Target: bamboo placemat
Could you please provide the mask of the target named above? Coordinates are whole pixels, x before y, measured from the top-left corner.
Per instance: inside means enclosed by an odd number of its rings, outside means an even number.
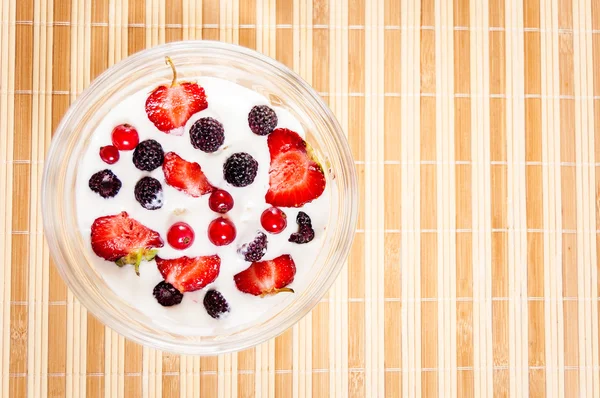
[[[0,178],[1,333],[0,396],[241,397],[527,396],[600,396],[598,276],[600,157],[600,37],[600,0],[203,0],[40,0],[5,0],[1,3]],[[91,317],[66,288],[49,258],[42,234],[39,189],[44,158],[53,131],[72,100],[104,69],[130,54],[164,42],[200,38],[229,41],[253,48],[290,65],[323,95],[347,132],[361,183],[360,218],[351,257],[328,296],[304,320],[278,338],[254,349],[213,358],[182,357],[143,348],[120,337]]]

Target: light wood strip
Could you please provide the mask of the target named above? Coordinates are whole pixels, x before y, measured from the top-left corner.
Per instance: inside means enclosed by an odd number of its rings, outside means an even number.
[[[558,98],[559,93],[558,34],[558,0],[541,0],[540,6],[541,50],[542,100],[542,162],[549,165],[542,168],[543,173],[544,219],[544,236],[544,293],[545,297],[546,363],[546,390],[549,397],[564,396],[564,385],[565,381],[563,327],[561,251],[562,247],[561,193],[560,146],[560,104]]]
[[[329,312],[329,364],[330,376],[329,380],[331,397],[343,397],[348,395],[348,315],[347,311],[348,287],[348,271],[346,262],[330,293]],[[329,19],[330,29],[329,52],[330,56],[329,65],[329,92],[342,94],[330,98],[329,105],[344,130],[347,131],[348,85],[348,17],[347,13],[348,5],[347,0],[330,1]]]
[[[120,9],[117,6],[117,20],[120,24],[120,41],[121,43],[119,60],[127,57],[128,53],[128,31],[129,9],[129,0],[123,0],[118,2]],[[119,50],[118,46],[116,50]]]
[[[129,0],[110,0],[109,3],[108,40],[109,49],[108,50],[108,65],[111,66],[127,56],[128,30],[127,31]]]
[[[456,370],[457,353],[456,348],[456,271],[455,265],[456,253],[456,237],[454,232],[456,228],[455,169],[450,165],[454,165],[454,144],[455,140],[454,127],[454,51],[453,33],[454,21],[452,3],[441,0],[437,0],[435,6],[436,102],[436,123],[437,203],[438,212],[437,225],[438,256],[437,261],[437,294],[440,299],[438,305],[438,386],[439,396],[455,397],[457,393]]]
[[[472,169],[472,220],[473,236],[472,240],[473,276],[473,297],[474,301],[473,318],[473,329],[475,396],[491,396],[493,388],[492,308],[491,301],[492,292],[491,273],[491,238],[490,167],[490,101],[489,38],[488,34],[489,20],[489,5],[487,0],[482,1],[470,1],[470,11],[471,97],[476,99],[471,104],[471,158],[473,162]]]
[[[529,394],[528,323],[527,280],[527,228],[525,195],[526,191],[525,180],[525,144],[523,132],[525,130],[524,99],[525,88],[524,83],[524,58],[523,15],[522,1],[505,2],[506,27],[517,27],[506,31],[506,90],[507,100],[506,111],[508,211],[508,262],[509,284],[509,345],[510,393],[514,396],[521,396]]]
[[[271,340],[260,345],[256,348],[255,383],[255,397],[275,397],[275,392],[274,353],[275,349],[274,344],[274,339]]]
[[[365,125],[367,129],[365,137],[365,259],[370,264],[365,273],[365,346],[366,352],[365,391],[368,396],[379,396],[384,394],[384,342],[383,329],[377,326],[383,322],[383,238],[384,220],[383,207],[376,205],[383,200],[384,180],[383,157],[383,107],[384,46],[383,23],[384,4],[382,0],[365,3],[365,59],[371,60],[365,66]]]
[[[11,329],[11,291],[12,227],[12,215],[13,167],[14,133],[15,44],[16,33],[15,29],[16,9],[14,2],[2,2],[1,13],[2,22],[0,40],[0,80],[2,89],[0,93],[0,131],[4,132],[0,137],[0,198],[0,211],[2,215],[0,222],[2,229],[0,233],[0,250],[3,265],[2,279],[0,283],[0,297],[2,301],[2,307],[0,323],[2,330],[1,356],[0,369],[1,374],[0,383],[0,393],[5,397],[9,395],[9,379],[11,334],[7,332]]]
[[[125,342],[124,338],[106,326],[104,333],[105,339],[105,354],[104,363],[105,367],[104,382],[104,387],[105,397],[125,397]],[[127,56],[127,40],[128,0],[120,1],[110,0],[109,5],[108,36],[109,34],[108,65],[110,66]]]
[[[276,57],[276,4],[275,0],[256,0],[256,49],[264,54],[272,57]],[[275,354],[274,339],[257,347],[255,355],[256,359],[255,390],[256,397],[273,397],[275,393]]]
[[[579,395],[584,396],[595,396],[600,395],[598,373],[598,325],[597,300],[598,294],[597,281],[596,234],[595,216],[596,206],[594,152],[595,148],[594,135],[593,82],[591,18],[592,13],[591,2],[577,0],[573,2],[573,25],[575,114],[576,173],[577,195],[577,250],[579,345]]]
[[[104,336],[105,340],[104,377],[104,393],[105,397],[124,397],[125,393],[125,380],[124,376],[125,370],[125,342],[124,338],[114,331],[106,327]]]
[[[416,397],[421,396],[421,285],[420,198],[420,129],[420,51],[421,0],[404,0],[402,4],[402,26],[406,26],[406,30],[401,36],[401,57],[403,61],[401,67],[401,88],[406,95],[401,98],[401,162],[406,162],[406,166],[401,168],[402,194],[402,210],[401,221],[404,232],[401,237],[402,313],[402,350],[402,395],[406,397]]]
[[[202,39],[203,7],[203,1],[184,0],[184,10],[186,2],[188,6],[187,8],[188,12],[184,12],[183,16],[184,24],[184,28],[186,25],[186,18],[188,26],[187,33],[189,39]],[[184,29],[184,39],[186,34]]]
[[[162,351],[144,347],[142,355],[142,393],[144,398],[162,398]]]
[[[219,355],[218,360],[218,397],[237,397],[237,376],[238,371],[237,367],[238,357],[236,352],[232,354]]]
[[[142,378],[142,386],[143,396],[149,398],[162,398],[162,392],[163,356],[161,351],[144,347],[143,351]],[[146,47],[148,48],[165,42],[165,28],[166,0],[146,0]]]
[[[219,355],[218,360],[218,397],[237,397],[237,353]],[[220,40],[225,42],[239,44],[239,0],[220,0],[220,27],[219,31],[220,35]]]
[[[71,291],[68,291],[67,300],[67,340],[66,393],[67,397],[77,397],[86,395],[87,327],[87,311],[73,295]],[[71,65],[70,96],[72,102],[90,82],[91,34],[91,4],[81,0],[72,0],[71,9]]]
[[[297,323],[292,327],[292,394],[293,398],[298,398],[300,395],[300,390],[304,388],[304,384],[301,379],[304,362],[304,352],[305,348],[302,344],[304,341],[303,336],[305,332],[304,318]],[[292,18],[293,28],[293,49],[301,48],[301,22],[303,19],[301,15],[301,0],[293,0],[293,13]],[[300,51],[293,51],[293,70],[302,76]]]
[[[34,23],[33,61],[33,87],[34,94],[32,100],[32,119],[37,123],[32,123],[31,136],[31,159],[33,164],[30,170],[30,220],[29,229],[30,233],[29,250],[29,275],[28,344],[27,352],[28,372],[27,395],[33,397],[47,395],[47,378],[43,376],[48,367],[48,304],[49,282],[49,261],[42,234],[42,222],[39,201],[39,188],[41,184],[42,166],[46,145],[45,139],[49,136],[47,132],[51,125],[51,111],[46,100],[46,93],[51,91],[52,69],[49,48],[52,38],[52,27],[48,28],[48,10],[52,18],[53,4],[44,2],[34,4],[34,22],[39,22],[39,26]]]
[[[194,398],[200,396],[201,392],[200,358],[191,356],[180,356],[180,398]],[[183,30],[183,40],[202,39],[202,27],[203,17],[202,13],[203,5],[203,1],[183,0],[182,4],[183,12],[182,18]]]
[[[200,357],[194,356],[181,356],[180,361],[180,398],[194,398],[200,396],[201,392],[200,387]]]
[[[296,398],[310,396],[312,388],[312,314],[309,314],[300,321],[293,329],[293,363],[292,367],[293,379],[293,397]],[[313,62],[312,55],[312,1],[300,0],[294,0],[293,9],[293,32],[294,48],[299,48],[299,50],[294,52],[294,70],[301,75],[303,79],[312,85],[312,66]]]

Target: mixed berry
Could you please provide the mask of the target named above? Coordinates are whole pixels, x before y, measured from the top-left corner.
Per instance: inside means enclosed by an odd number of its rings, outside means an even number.
[[[267,249],[267,243],[268,243],[266,234],[258,230],[256,237],[250,242],[241,246],[240,250],[240,254],[244,256],[245,261],[249,262],[253,262],[260,261],[266,253]]]
[[[253,107],[249,113],[248,118],[248,122],[249,126],[253,133],[262,136],[268,135],[276,128],[278,121],[277,115],[273,109],[266,105],[258,105]]]
[[[271,207],[263,211],[260,219],[262,227],[267,231],[273,234],[277,234],[281,232],[286,228],[287,224],[287,217],[285,213],[280,209],[276,207]]]
[[[313,240],[315,235],[312,227],[312,223],[310,217],[305,213],[301,211],[297,214],[296,222],[298,225],[298,231],[291,234],[288,241],[293,243],[302,244],[307,243]]]
[[[224,190],[219,189],[212,192],[209,198],[209,206],[212,211],[219,213],[225,214],[233,208],[234,202],[233,197],[228,192]]]
[[[208,236],[210,241],[216,246],[223,246],[228,245],[233,242],[237,234],[235,226],[232,221],[224,217],[220,217],[215,219],[209,224],[208,231]]]
[[[184,222],[177,222],[168,229],[167,235],[167,240],[170,246],[176,249],[181,250],[186,249],[192,245],[195,239],[195,234],[191,226]]]
[[[250,154],[243,152],[235,153],[228,158],[224,164],[223,171],[224,178],[227,182],[235,187],[245,187],[253,183],[258,171],[258,163]]]
[[[118,178],[111,170],[105,169],[94,174],[90,177],[89,184],[89,188],[104,198],[110,198],[116,196],[119,192],[122,186],[122,182]]]
[[[135,197],[141,206],[148,210],[156,210],[161,208],[163,204],[163,193],[162,184],[156,179],[149,176],[145,176],[136,183],[134,190]]]
[[[174,152],[169,152],[164,156],[163,171],[166,184],[193,197],[198,197],[212,192],[216,189],[209,182],[198,163],[186,161]]]
[[[155,125],[157,129],[165,133],[170,134],[179,135],[183,134],[183,128],[191,116],[196,113],[206,109],[208,105],[204,89],[194,82],[178,82],[176,69],[171,59],[167,57],[166,61],[173,71],[173,78],[171,84],[158,86],[148,97],[145,104],[145,110],[150,121]]]
[[[131,157],[134,168],[144,172],[133,188],[133,196],[143,209],[151,211],[161,209],[169,198],[169,187],[181,192],[194,200],[208,194],[208,207],[217,214],[205,231],[196,231],[186,222],[173,222],[166,234],[166,242],[174,249],[184,251],[193,245],[198,232],[216,247],[230,245],[236,240],[237,230],[229,212],[234,208],[233,190],[245,188],[254,183],[259,171],[259,162],[247,152],[236,152],[227,157],[223,165],[223,182],[216,184],[211,183],[198,162],[172,151],[165,153],[161,144],[153,139],[141,140],[137,128],[127,123],[115,126],[111,134],[111,143],[100,148],[99,155],[102,161],[110,166],[120,161],[120,151],[133,151]],[[299,208],[321,196],[325,188],[325,178],[323,170],[305,141],[294,131],[278,127],[277,113],[267,105],[255,105],[248,114],[248,129],[269,148],[270,164],[260,165],[263,174],[268,169],[268,187],[264,200],[273,207],[264,210],[258,221],[264,232],[259,230],[253,238],[238,246],[237,253],[249,266],[232,278],[239,292],[261,297],[282,292],[294,292],[289,286],[294,280],[297,266],[289,253],[265,260],[267,254],[268,234],[280,234],[287,228],[287,217],[282,208]],[[154,261],[162,278],[151,292],[159,304],[166,307],[180,304],[186,293],[206,288],[218,279],[222,264],[219,255],[189,257],[185,255],[171,259],[160,257],[159,250],[164,247],[164,241],[158,232],[149,228],[124,212],[97,218],[91,226],[91,246],[96,255],[121,267],[130,264],[138,275],[141,263]],[[145,103],[146,116],[159,131],[175,136],[183,134],[187,123],[193,115],[209,107],[204,89],[195,82],[178,82],[176,69],[168,57],[167,63],[173,70],[172,84],[158,86],[150,94]],[[227,133],[221,121],[211,117],[201,117],[192,124],[188,131],[191,147],[209,154],[227,150],[225,144]],[[94,173],[89,180],[89,188],[106,200],[111,200],[119,194],[124,184],[109,168]],[[202,300],[206,311],[212,318],[219,319],[231,311],[230,305],[222,293],[214,289],[209,289]],[[297,230],[287,238],[290,243],[303,244],[313,241],[315,234],[310,216],[301,210],[296,217]]]
[[[176,305],[182,302],[183,296],[184,295],[171,284],[165,281],[162,281],[157,284],[153,290],[153,294],[159,304],[166,307]]]
[[[203,302],[205,308],[208,314],[213,318],[218,319],[226,313],[230,311],[229,305],[226,300],[220,292],[215,290],[209,290],[204,297]]]
[[[100,156],[103,161],[108,164],[111,165],[115,163],[119,160],[120,156],[119,151],[114,145],[108,145],[100,148],[99,153]]]
[[[191,144],[195,148],[208,153],[214,153],[224,142],[224,138],[225,138],[223,125],[215,119],[210,117],[206,117],[200,119],[193,124],[189,132]]]
[[[159,167],[163,164],[165,155],[160,143],[152,139],[151,139],[140,142],[135,149],[133,155],[133,162],[136,168],[143,171],[152,171]]]
[[[113,129],[111,136],[113,145],[120,151],[126,151],[135,149],[139,142],[139,136],[136,128],[128,124],[120,124]]]

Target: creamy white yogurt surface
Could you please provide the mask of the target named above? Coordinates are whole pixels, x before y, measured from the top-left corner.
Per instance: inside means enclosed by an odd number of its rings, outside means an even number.
[[[256,320],[271,309],[291,297],[286,293],[260,298],[238,291],[232,276],[250,266],[238,252],[240,246],[253,240],[258,230],[265,232],[268,240],[267,252],[262,260],[268,260],[283,254],[290,254],[295,262],[297,271],[294,282],[290,286],[298,292],[310,277],[310,268],[314,262],[322,245],[329,209],[329,186],[319,198],[299,209],[283,208],[288,220],[286,230],[276,235],[268,233],[261,228],[260,219],[262,212],[271,206],[264,201],[268,189],[270,157],[266,137],[253,134],[248,125],[247,116],[253,105],[270,104],[265,97],[240,85],[219,78],[199,77],[185,80],[197,81],[206,91],[208,108],[192,116],[185,127],[184,134],[180,136],[166,134],[160,131],[149,121],[145,111],[145,100],[154,87],[148,87],[129,97],[109,112],[96,129],[79,168],[77,182],[77,211],[79,228],[93,260],[93,266],[115,292],[132,305],[151,317],[156,326],[175,333],[202,335],[214,335]],[[160,234],[165,243],[158,253],[163,258],[190,257],[218,254],[221,259],[220,273],[217,280],[199,291],[185,293],[181,304],[171,307],[162,307],[152,295],[153,289],[162,279],[154,261],[142,263],[138,277],[131,266],[120,267],[97,256],[92,252],[90,242],[90,228],[95,218],[116,214],[126,210],[130,216]],[[133,151],[120,151],[120,161],[112,165],[105,164],[99,157],[99,147],[111,144],[111,133],[114,127],[127,122],[138,130],[140,141],[152,138],[161,144],[165,153],[173,150],[185,160],[199,163],[211,184],[229,192],[234,198],[234,207],[227,215],[237,227],[237,237],[231,245],[218,247],[209,242],[207,230],[209,223],[220,215],[210,210],[208,203],[209,194],[194,198],[167,185],[161,167],[149,173],[138,170],[132,163]],[[209,154],[195,148],[190,144],[189,129],[197,119],[208,116],[216,119],[224,125],[225,141],[216,153]],[[237,152],[248,152],[259,163],[257,177],[251,185],[240,189],[232,186],[223,179],[223,164],[229,156]],[[157,210],[146,210],[134,198],[134,186],[139,179],[148,174],[161,182],[164,195],[164,206]],[[114,198],[104,199],[89,189],[88,182],[91,175],[103,169],[110,169],[122,181],[122,187]],[[166,236],[170,226],[177,221],[185,221],[195,230],[195,241],[187,250],[176,250],[169,246]],[[220,290],[232,309],[226,316],[215,320],[207,314],[202,302],[204,295],[210,289]],[[297,231],[296,216],[301,209],[311,217],[316,239],[306,244],[288,243],[289,234]],[[278,117],[278,127],[289,128],[304,137],[304,132],[300,123],[286,110],[274,107]]]

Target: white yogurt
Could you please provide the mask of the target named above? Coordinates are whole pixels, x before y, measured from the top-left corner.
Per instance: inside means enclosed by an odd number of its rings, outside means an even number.
[[[179,136],[169,135],[160,131],[149,121],[144,109],[146,99],[153,87],[146,88],[129,97],[108,113],[94,132],[89,146],[80,164],[77,181],[77,211],[79,227],[96,269],[110,287],[127,302],[152,318],[157,326],[171,332],[198,335],[216,335],[254,321],[289,297],[287,293],[261,298],[238,291],[232,277],[250,265],[238,252],[240,245],[251,242],[261,228],[260,218],[262,211],[271,206],[264,201],[269,181],[268,172],[270,161],[266,138],[253,134],[248,126],[247,115],[253,106],[270,103],[262,95],[231,82],[217,78],[200,77],[189,80],[197,81],[206,91],[208,108],[192,116],[185,127],[184,135]],[[154,261],[142,263],[138,277],[131,266],[120,267],[97,256],[90,249],[90,227],[95,219],[102,216],[117,214],[121,211],[159,233],[166,245],[158,250],[162,258],[190,257],[218,254],[221,259],[220,273],[216,281],[201,290],[185,293],[181,304],[171,307],[162,307],[152,295],[153,289],[162,279]],[[209,241],[207,231],[209,223],[220,215],[211,211],[208,205],[208,194],[196,199],[166,185],[161,167],[151,172],[140,171],[132,163],[133,151],[120,151],[120,160],[114,165],[105,164],[99,157],[99,147],[111,144],[111,130],[121,123],[129,123],[138,130],[140,141],[152,138],[161,144],[165,153],[174,151],[187,161],[198,162],[211,184],[230,193],[235,203],[228,216],[236,226],[237,236],[231,245],[217,247]],[[272,259],[282,254],[291,254],[297,269],[295,280],[290,286],[298,292],[309,278],[309,271],[321,247],[329,210],[329,187],[325,191],[319,198],[299,209],[283,208],[288,218],[287,228],[278,235],[267,233],[268,245],[264,260]],[[208,154],[191,147],[188,130],[197,119],[209,116],[223,123],[226,140],[216,153]],[[258,172],[253,184],[243,188],[233,187],[224,180],[222,167],[226,159],[235,152],[247,152],[258,161]],[[146,210],[134,198],[134,186],[139,179],[148,174],[161,182],[164,194],[164,206],[157,210]],[[122,182],[122,188],[114,198],[104,199],[89,189],[88,182],[91,175],[103,169],[111,169]],[[187,250],[175,250],[165,241],[169,226],[178,221],[185,221],[195,230],[195,241]],[[232,309],[229,314],[217,320],[208,315],[202,303],[205,292],[211,289],[220,290]],[[292,232],[297,231],[296,216],[301,209],[311,217],[315,234],[314,241],[300,245],[286,241]],[[288,111],[273,106],[278,116],[278,127],[289,128],[304,137],[302,126]]]

